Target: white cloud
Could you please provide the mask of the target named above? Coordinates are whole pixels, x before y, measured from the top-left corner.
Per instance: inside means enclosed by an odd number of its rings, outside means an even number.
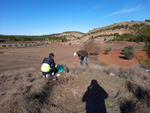
[[[145,7],[141,5],[138,5],[138,6],[134,8],[126,9],[115,12],[112,13],[105,16],[111,16],[124,13],[130,13],[141,10]]]

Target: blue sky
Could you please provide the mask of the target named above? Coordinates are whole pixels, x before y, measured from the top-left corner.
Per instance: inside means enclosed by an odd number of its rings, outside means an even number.
[[[90,30],[94,29],[95,28],[102,27],[116,23],[121,22],[134,20],[135,21],[145,21],[145,19],[150,19],[150,0],[0,0],[0,34],[7,35],[44,35],[56,33],[61,33],[67,31],[78,31],[86,33]]]

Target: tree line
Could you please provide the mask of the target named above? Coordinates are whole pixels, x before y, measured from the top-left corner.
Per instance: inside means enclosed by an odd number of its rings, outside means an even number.
[[[0,35],[0,39],[2,39],[12,41],[41,41],[56,40],[62,40],[60,41],[64,42],[68,40],[64,37],[60,37],[56,35],[50,35],[36,36],[21,36],[15,35],[17,36],[13,35],[15,36],[11,35]]]

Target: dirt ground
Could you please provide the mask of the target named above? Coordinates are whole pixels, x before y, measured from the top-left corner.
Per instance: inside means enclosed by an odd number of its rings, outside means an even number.
[[[82,47],[78,45],[62,45],[54,44],[52,45],[45,45],[33,47],[20,48],[6,49],[0,49],[0,101],[1,99],[0,106],[0,113],[5,113],[6,111],[12,113],[11,108],[15,109],[15,104],[10,101],[15,101],[22,96],[23,102],[23,106],[27,106],[30,108],[24,110],[25,113],[31,112],[35,106],[31,106],[38,102],[41,103],[40,107],[40,111],[35,111],[38,112],[47,113],[51,112],[62,113],[72,113],[70,112],[79,113],[83,113],[88,112],[88,103],[86,100],[90,95],[91,101],[99,99],[99,105],[105,110],[109,113],[120,113],[119,102],[121,98],[126,97],[131,97],[127,90],[125,86],[126,80],[116,77],[106,76],[108,75],[99,72],[104,67],[98,67],[92,68],[95,66],[94,62],[88,59],[90,65],[93,70],[89,68],[79,66],[79,60],[77,57],[73,57],[73,53]],[[65,64],[69,67],[75,67],[74,71],[75,74],[73,75],[70,73],[65,75],[61,74],[59,78],[55,76],[49,79],[43,78],[41,76],[40,67],[43,59],[48,56],[52,51],[55,55],[55,62],[58,64]],[[106,46],[101,45],[101,49],[102,48],[112,47],[112,51],[108,55],[104,55],[101,51],[98,58],[103,62],[109,65],[117,65],[122,67],[127,66],[137,65],[137,61],[136,58],[129,61],[119,57],[122,57],[121,51],[116,50],[116,44],[112,45],[111,43]],[[134,50],[137,57],[142,55],[145,53],[140,50]],[[36,103],[28,103],[26,98],[31,99]],[[47,109],[44,107],[45,103],[48,103]],[[12,106],[9,108],[7,102],[9,102]],[[122,94],[119,97],[118,94]],[[17,107],[16,110],[20,110]],[[99,95],[102,93],[104,95]],[[78,70],[78,73],[75,71]],[[82,73],[82,76],[79,74]],[[21,106],[20,104],[17,106]],[[75,68],[78,67],[78,69]],[[91,88],[91,90],[88,89]],[[15,98],[15,100],[12,99]]]
[[[79,47],[81,46],[70,46],[52,45],[43,45],[45,46],[29,47],[23,48],[5,49],[0,49],[1,53],[0,54],[0,70],[11,70],[15,68],[20,68],[33,67],[40,68],[42,62],[45,57],[48,57],[49,53],[51,53],[51,52],[55,54],[55,61],[57,64],[78,65],[78,59],[73,57],[73,53],[81,48]]]
[[[53,52],[55,55],[55,61],[57,64],[61,64],[74,65],[74,66],[79,65],[79,61],[77,57],[75,59],[72,54],[82,48],[81,47],[80,45],[64,45],[54,44],[52,45],[47,45],[31,47],[22,48],[4,49],[0,49],[0,70],[10,70],[16,68],[20,68],[33,67],[40,68],[41,64],[43,59],[49,55],[49,53]],[[123,67],[135,65],[138,65],[137,59],[135,58],[132,59],[134,60],[124,60],[126,59],[120,57],[124,57],[123,56],[119,50],[123,49],[126,45],[124,44],[116,44],[100,43],[100,49],[103,50],[111,47],[112,51],[107,55],[103,54],[103,52],[100,52],[99,59],[100,60],[105,63],[109,65],[117,65]],[[136,50],[135,49],[135,54],[137,57],[142,56],[144,56],[144,51]],[[142,48],[141,44],[139,45],[135,45],[135,48],[140,49]]]
[[[128,67],[137,66],[139,65],[138,60],[138,58],[143,57],[145,57],[145,52],[141,50],[134,50],[135,56],[137,56],[132,59],[133,60],[129,60],[125,59],[125,56],[123,55],[121,50],[112,50],[114,51],[110,51],[108,55],[104,54],[104,52],[100,52],[99,55],[99,60],[103,62],[108,65],[111,65],[121,67]]]

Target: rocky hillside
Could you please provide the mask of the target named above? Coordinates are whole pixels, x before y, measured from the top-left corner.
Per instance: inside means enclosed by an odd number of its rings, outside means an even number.
[[[131,22],[127,22],[115,23],[111,25],[99,28],[94,28],[96,29],[91,30],[87,33],[86,34],[78,35],[78,37],[76,37],[73,33],[69,33],[72,34],[73,34],[74,38],[75,37],[77,38],[75,38],[70,42],[68,43],[74,43],[72,44],[80,42],[81,43],[86,41],[87,40],[91,38],[95,39],[95,38],[100,41],[108,40],[112,39],[118,35],[129,34],[133,35],[137,35],[141,33],[150,32],[150,22],[140,21],[129,21]],[[67,39],[73,39],[71,38],[70,37],[68,32],[67,34],[64,34],[68,36]],[[78,40],[74,40],[77,39],[78,39]],[[61,35],[63,35],[62,33]],[[79,40],[80,39],[80,41]]]
[[[11,41],[47,41],[52,40],[58,41],[65,42],[65,44],[81,44],[87,40],[93,38],[91,39],[95,39],[99,41],[103,41],[113,39],[117,37],[118,38],[122,37],[121,41],[127,40],[128,41],[140,42],[140,41],[150,40],[150,22],[148,21],[131,21],[129,22],[125,22],[117,23],[107,26],[99,28],[94,28],[96,29],[91,30],[87,33],[84,33],[76,31],[72,31],[55,34],[46,35],[38,36],[20,36],[16,35],[12,36],[6,35],[0,35],[0,39],[4,40],[3,39]],[[128,35],[124,39],[123,35]],[[134,37],[140,34],[142,36]],[[141,37],[145,39],[143,39],[141,40]],[[137,40],[134,40],[135,39]]]
[[[59,33],[59,37],[64,37],[68,40],[73,40],[80,39],[80,37],[84,36],[84,33],[80,32],[72,31],[68,32],[64,32],[60,34]]]
[[[94,29],[90,31],[84,36],[82,37],[94,36],[92,37],[99,35],[108,35],[118,33],[119,35],[128,34],[133,34],[133,35],[135,34],[141,29],[147,26],[150,26],[150,22],[138,21],[132,21],[130,22],[125,22],[117,23],[104,27]]]

